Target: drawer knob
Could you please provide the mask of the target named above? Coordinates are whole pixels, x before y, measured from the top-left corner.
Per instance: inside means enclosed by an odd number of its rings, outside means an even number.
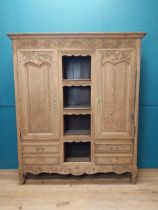
[[[43,158],[36,158],[36,160],[39,164],[39,162],[44,162],[46,160]]]
[[[117,163],[117,159],[116,158],[112,158],[111,161],[113,163]]]
[[[44,152],[44,147],[37,147],[37,152]]]
[[[115,151],[115,152],[119,151],[119,150],[118,146],[113,146],[112,148],[111,146],[111,151]]]

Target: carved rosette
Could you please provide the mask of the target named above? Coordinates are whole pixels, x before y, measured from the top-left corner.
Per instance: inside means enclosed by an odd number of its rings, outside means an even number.
[[[71,174],[77,176],[85,174],[105,173],[113,172],[117,174],[121,174],[127,172],[131,172],[132,170],[132,166],[124,165],[111,165],[107,166],[95,165],[69,165],[63,166],[65,165],[60,166],[46,165],[25,165],[23,168],[24,171],[22,172],[26,173],[39,174],[44,172],[47,173],[57,173],[65,175]]]
[[[106,50],[102,52],[101,57],[101,62],[103,66],[106,63],[117,64],[121,62],[124,62],[129,64],[131,61],[132,50]]]

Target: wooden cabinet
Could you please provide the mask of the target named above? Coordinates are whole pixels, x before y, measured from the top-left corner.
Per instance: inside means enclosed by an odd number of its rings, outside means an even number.
[[[126,172],[131,172],[131,182],[136,182],[137,166],[138,103],[139,99],[140,56],[140,43],[145,33],[47,33],[43,34],[8,34],[13,41],[14,70],[18,140],[19,172],[21,181],[24,182],[26,173],[38,174],[43,172],[52,173],[80,175],[85,174],[92,174],[100,172],[104,173],[113,172],[119,174]]]

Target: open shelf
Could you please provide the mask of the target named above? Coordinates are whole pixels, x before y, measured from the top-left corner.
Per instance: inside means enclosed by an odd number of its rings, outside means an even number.
[[[63,138],[64,142],[90,142],[91,140],[91,136],[89,135],[65,135]]]
[[[78,106],[80,105],[68,105],[70,106],[65,106],[64,109],[90,109],[90,106],[82,105]]]
[[[91,153],[90,151],[91,149],[90,142],[74,142],[68,143],[70,142],[65,142],[64,145],[64,162],[90,162],[90,157]]]
[[[88,157],[68,157],[70,158],[65,158],[65,162],[90,162],[90,158]]]
[[[65,115],[84,115],[91,114],[91,110],[87,108],[82,108],[84,109],[80,108],[82,109],[77,108],[73,109],[74,108],[64,108],[63,113]]]
[[[62,59],[63,75],[63,79],[75,80],[90,79],[91,77],[91,56],[63,56]]]
[[[72,80],[64,79],[63,82],[63,86],[71,86],[69,87],[74,86],[91,86],[91,80]]]
[[[86,129],[88,130],[82,130],[84,129],[80,130],[78,129],[76,130],[69,130],[65,131],[65,135],[90,135],[90,130]]]
[[[90,115],[64,115],[64,135],[90,135],[91,133],[90,119]]]
[[[91,56],[62,56],[63,80],[63,104],[64,136],[63,135],[64,142],[64,162],[91,162],[90,154],[91,156],[91,142],[90,144],[91,138]]]
[[[76,87],[72,86],[74,87],[64,87],[63,90],[64,106],[64,108],[76,108],[81,109],[79,108],[83,109],[84,107],[89,108],[90,108],[90,104],[91,98],[90,90],[91,90],[89,86],[83,87],[82,86]]]

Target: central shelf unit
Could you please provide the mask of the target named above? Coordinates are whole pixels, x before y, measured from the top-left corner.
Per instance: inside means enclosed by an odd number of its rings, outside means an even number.
[[[73,55],[69,56],[65,55],[62,56],[62,70],[63,104],[63,157],[64,163],[79,162],[90,162],[91,160],[91,118],[91,55]]]

